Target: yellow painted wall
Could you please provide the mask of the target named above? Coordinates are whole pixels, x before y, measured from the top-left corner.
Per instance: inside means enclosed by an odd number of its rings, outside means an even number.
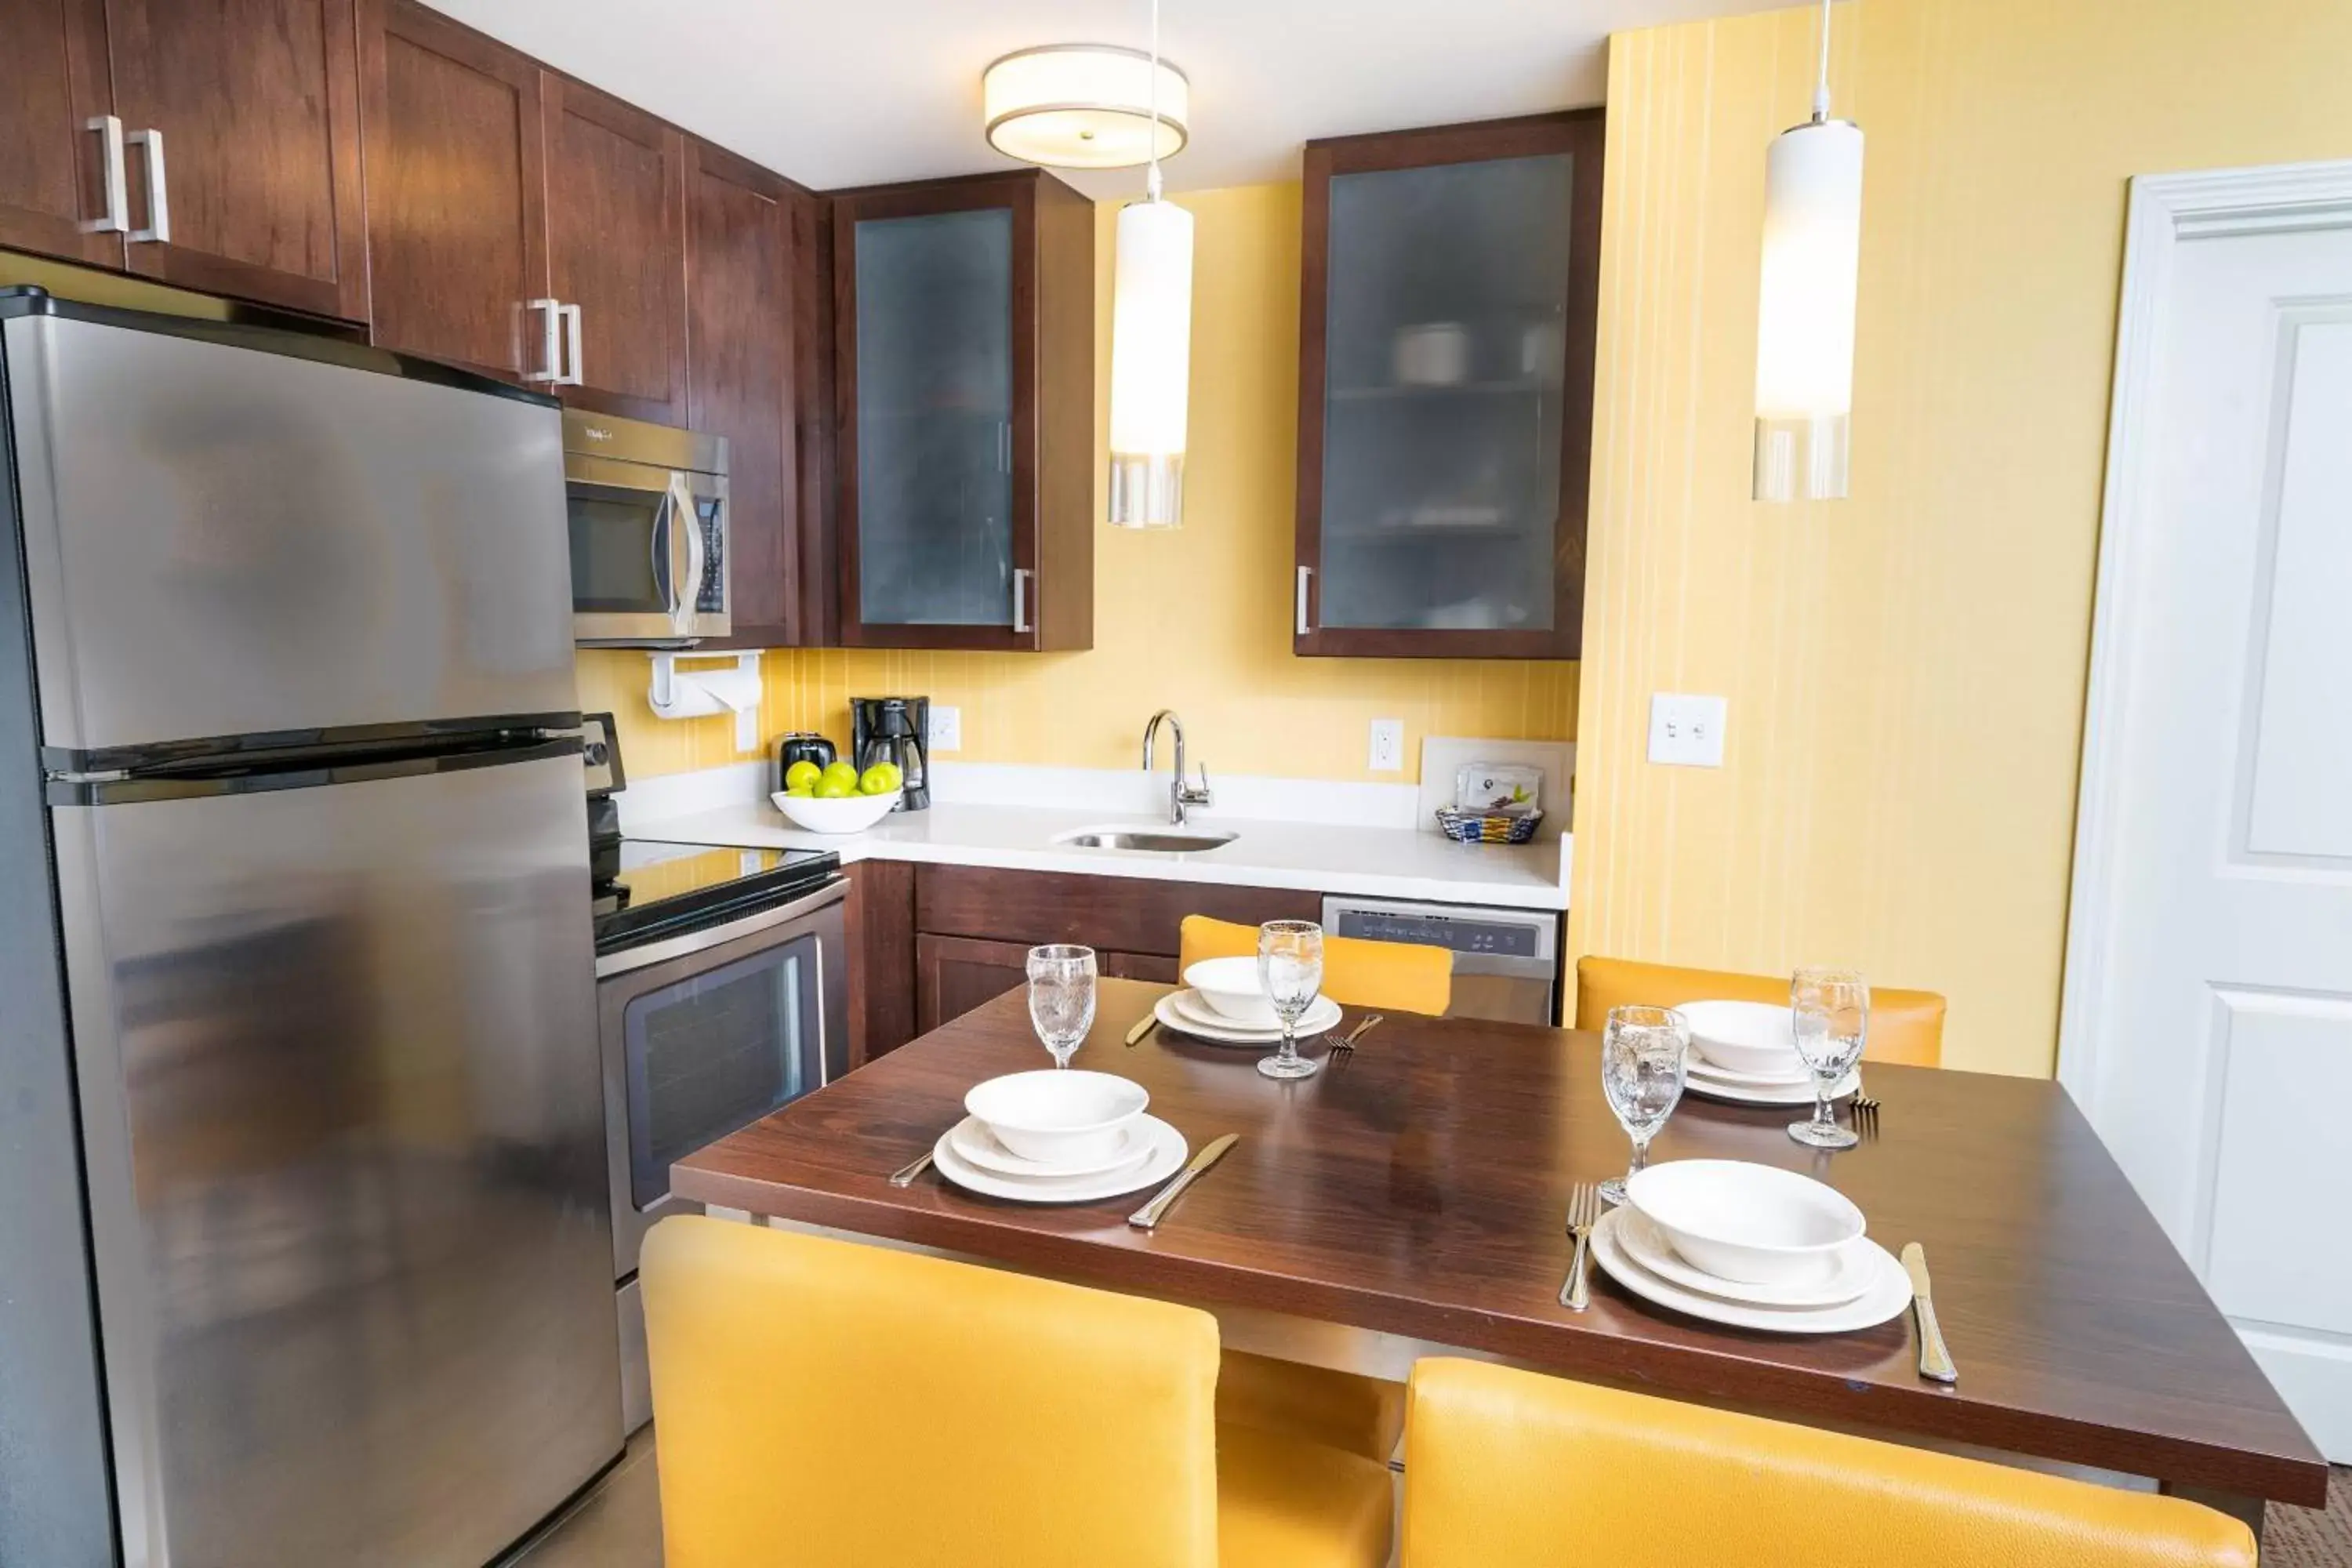
[[[961,709],[963,748],[953,760],[1100,767],[1135,766],[1144,721],[1162,705],[1182,713],[1192,754],[1216,772],[1318,778],[1408,780],[1412,774],[1367,772],[1368,723],[1376,717],[1404,720],[1410,761],[1425,733],[1565,740],[1575,735],[1578,667],[1565,662],[1302,659],[1292,656],[1300,187],[1292,183],[1183,194],[1197,224],[1186,527],[1171,534],[1097,529],[1095,648],[1083,654],[1037,655],[813,650],[768,654],[761,733],[814,727],[846,742],[850,695],[919,693]],[[657,722],[645,707],[645,656],[607,650],[581,656],[583,703],[620,714],[625,763],[638,776],[736,761],[729,720]],[[1115,203],[1097,207],[1097,515],[1102,515]]]
[[[1868,133],[1851,500],[1811,507],[1759,507],[1747,494],[1763,157],[1770,135],[1807,112],[1815,22],[1802,9],[1623,34],[1612,40],[1595,489],[1580,714],[1572,949],[1778,972],[1800,962],[1853,962],[1881,980],[1949,995],[1948,1065],[2041,1075],[2053,1067],[2126,179],[2136,173],[2352,156],[2352,5],[2339,0],[1856,0],[1838,7],[1835,95]],[[1652,766],[1641,759],[1653,690],[1727,694],[1727,764],[1719,773]]]

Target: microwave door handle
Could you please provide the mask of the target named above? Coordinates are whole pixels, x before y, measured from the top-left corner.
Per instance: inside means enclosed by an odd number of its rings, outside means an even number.
[[[677,636],[691,636],[699,602],[706,563],[706,548],[689,483],[683,474],[672,476],[666,505],[672,535],[683,534],[685,560],[683,577],[675,583],[672,618]]]
[[[669,524],[667,495],[656,508],[649,534],[649,563],[656,589],[667,611],[675,621],[677,606],[677,573],[675,567],[675,550]]]

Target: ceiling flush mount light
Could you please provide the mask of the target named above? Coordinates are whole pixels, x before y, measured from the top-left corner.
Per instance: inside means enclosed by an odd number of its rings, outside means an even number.
[[[982,76],[986,139],[999,151],[1024,162],[1059,167],[1104,169],[1133,166],[1179,153],[1188,141],[1189,82],[1181,71],[1145,51],[1108,45],[1076,44],[1047,46],[1018,51],[994,61]]]
[[[1811,120],[1780,134],[1769,148],[1759,300],[1753,487],[1755,500],[1769,501],[1842,499],[1848,494],[1848,468],[1864,137],[1856,124],[1831,118],[1828,85],[1830,0],[1823,0],[1818,79]]]
[[[1117,219],[1109,444],[1108,521],[1114,527],[1162,530],[1181,526],[1187,416],[1193,226],[1191,213],[1162,199],[1159,157],[1150,157],[1144,200],[1123,207]],[[1158,0],[1152,0],[1150,59],[1157,80],[1159,32]],[[1150,125],[1159,125],[1159,105],[1149,104]]]

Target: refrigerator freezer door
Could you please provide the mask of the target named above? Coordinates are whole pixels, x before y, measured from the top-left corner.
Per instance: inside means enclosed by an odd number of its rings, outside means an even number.
[[[3,327],[46,745],[56,754],[287,731],[316,731],[575,710],[560,412],[543,403],[353,367],[280,334],[250,333],[282,353],[93,320],[33,314]]]
[[[362,782],[53,807],[123,1560],[148,1568],[479,1568],[621,1451],[621,1411],[580,764],[576,747],[551,746]]]

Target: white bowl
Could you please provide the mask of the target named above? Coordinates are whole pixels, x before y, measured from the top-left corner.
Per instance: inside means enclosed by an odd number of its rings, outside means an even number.
[[[794,826],[813,832],[835,835],[855,834],[873,826],[890,812],[900,798],[901,791],[895,790],[884,795],[856,795],[836,798],[789,795],[780,792],[771,794],[772,804]]]
[[[1057,1168],[1075,1167],[1109,1158],[1120,1149],[1128,1128],[1142,1115],[1149,1103],[1149,1093],[1140,1085],[1113,1075],[1079,1069],[1047,1068],[1001,1076],[974,1086],[965,1096],[965,1110],[982,1122],[1007,1150],[1026,1159]]]
[[[1736,1072],[1783,1079],[1802,1077],[1807,1070],[1793,1044],[1793,1025],[1789,1006],[1761,1003],[1717,1000],[1685,1004],[1678,1008],[1689,1025],[1693,1048],[1705,1060]]]
[[[1183,972],[1183,979],[1217,1015],[1239,1026],[1256,1029],[1278,1029],[1280,1021],[1263,988],[1256,957],[1237,956],[1205,960],[1192,964]]]
[[[1752,1284],[1797,1285],[1824,1279],[1835,1268],[1838,1252],[1864,1236],[1866,1223],[1860,1210],[1844,1195],[1810,1177],[1777,1167],[1724,1160],[1685,1160],[1649,1167],[1633,1175],[1627,1183],[1630,1203],[1663,1234],[1675,1251],[1697,1268],[1728,1280]]]

